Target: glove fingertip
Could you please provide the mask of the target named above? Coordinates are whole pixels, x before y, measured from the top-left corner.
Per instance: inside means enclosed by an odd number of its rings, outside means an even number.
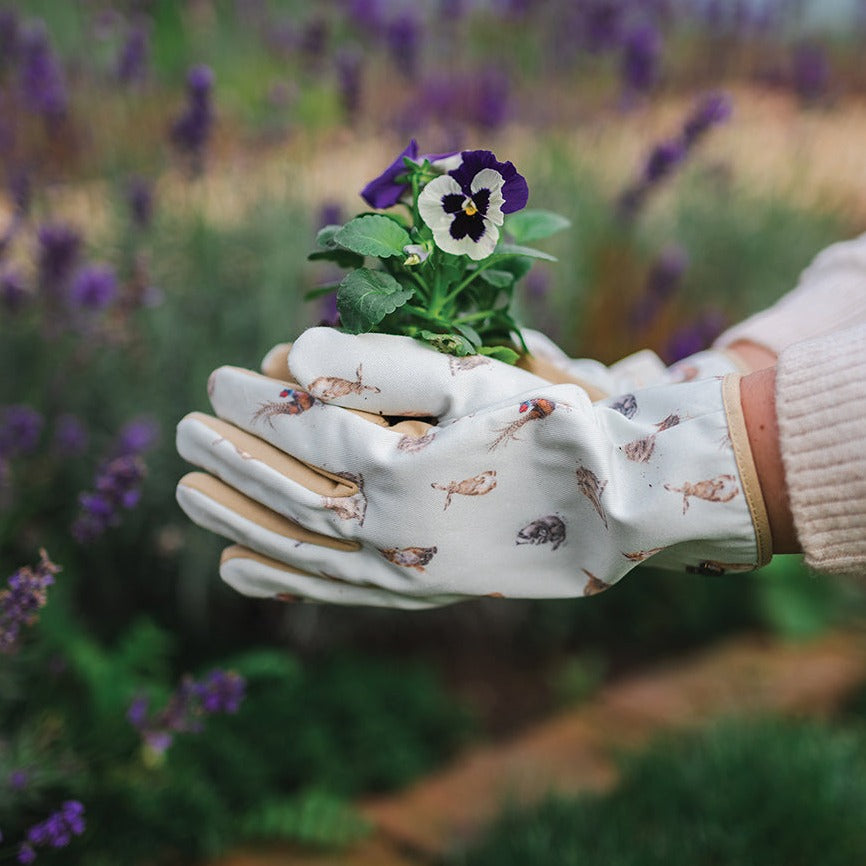
[[[260,369],[264,375],[280,380],[284,380],[287,378],[289,369],[288,362],[288,357],[293,343],[281,343],[274,346],[263,358],[260,365]]]

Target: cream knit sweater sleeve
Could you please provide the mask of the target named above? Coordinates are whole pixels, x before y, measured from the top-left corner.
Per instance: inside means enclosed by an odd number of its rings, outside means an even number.
[[[793,344],[781,352],[777,364],[776,399],[781,452],[796,530],[808,564],[818,571],[866,576],[866,325],[859,325],[818,338]]]

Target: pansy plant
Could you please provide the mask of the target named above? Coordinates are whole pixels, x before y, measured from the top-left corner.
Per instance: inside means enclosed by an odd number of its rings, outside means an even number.
[[[510,309],[516,283],[531,269],[533,259],[555,260],[550,254],[524,245],[548,236],[570,225],[564,217],[546,211],[525,209],[529,186],[511,162],[499,162],[491,151],[477,150],[456,153],[420,155],[414,139],[394,162],[360,192],[363,199],[379,212],[401,205],[408,212],[362,213],[342,226],[330,225],[318,231],[316,251],[308,258],[333,262],[349,271],[340,283],[316,288],[307,298],[335,291],[342,328],[352,333],[381,332],[407,335],[426,341],[439,350],[456,355],[485,354],[513,364],[525,345]]]

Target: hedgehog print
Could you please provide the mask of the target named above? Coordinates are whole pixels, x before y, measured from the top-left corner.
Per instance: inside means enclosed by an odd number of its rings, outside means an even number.
[[[638,408],[636,399],[634,394],[625,394],[610,405],[610,408],[618,412],[628,419],[632,419],[636,413]]]
[[[380,388],[363,384],[362,375],[362,364],[358,364],[354,381],[337,377],[319,377],[311,382],[308,389],[313,396],[324,401],[329,401],[352,394],[361,395],[365,390],[374,393],[380,393]]]
[[[530,544],[535,545],[549,544],[554,552],[566,541],[566,525],[558,515],[547,515],[531,522],[518,531],[516,545]]]
[[[519,409],[520,417],[499,430],[499,435],[488,448],[489,452],[496,449],[499,445],[516,438],[519,430],[531,421],[547,418],[552,414],[556,407],[554,401],[542,397],[528,400],[520,404]]]
[[[710,502],[724,503],[732,500],[739,492],[736,478],[729,474],[723,474],[711,479],[700,481],[695,483],[685,482],[680,488],[669,484],[663,485],[667,491],[681,493],[683,497],[683,515],[688,511],[691,497]]]
[[[315,397],[304,391],[288,388],[283,388],[278,395],[284,400],[280,401],[267,401],[261,404],[250,420],[254,423],[264,418],[271,427],[273,427],[273,418],[283,414],[293,416],[301,414],[311,408],[318,402]]]
[[[496,470],[488,470],[476,476],[460,481],[452,481],[444,485],[431,482],[431,487],[447,492],[443,510],[447,510],[451,503],[453,495],[474,496],[484,495],[496,488]]]
[[[423,573],[426,565],[430,562],[439,549],[435,546],[430,547],[415,547],[380,549],[380,553],[390,562],[402,567],[411,568]]]

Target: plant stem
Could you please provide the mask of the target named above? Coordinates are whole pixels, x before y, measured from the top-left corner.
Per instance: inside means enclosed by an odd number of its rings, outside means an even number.
[[[473,282],[476,277],[484,270],[488,269],[494,263],[492,255],[488,260],[471,272],[469,276],[458,284],[452,291],[447,294],[443,300],[443,305],[451,301],[469,285]]]
[[[434,314],[420,307],[408,303],[404,305],[404,309],[413,313],[424,320],[446,328],[451,328],[451,323],[440,318]]]
[[[466,324],[470,322],[489,318],[496,311],[490,310],[485,311],[481,311],[454,319],[454,324]]]

